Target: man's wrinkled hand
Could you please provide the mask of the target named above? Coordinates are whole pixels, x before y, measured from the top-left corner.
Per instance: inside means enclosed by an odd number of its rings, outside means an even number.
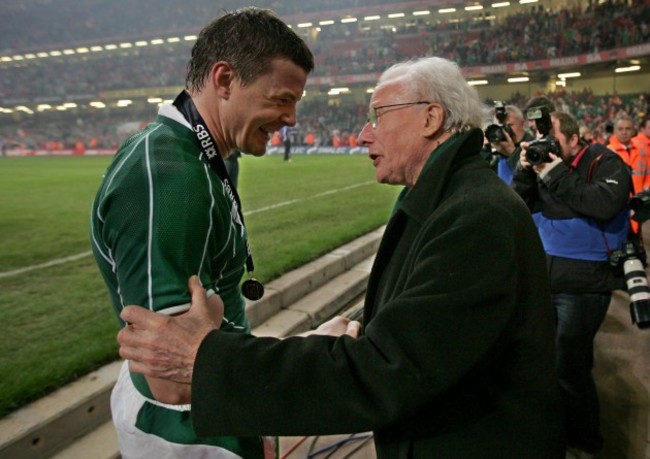
[[[193,303],[188,311],[176,316],[168,316],[153,312],[139,306],[127,306],[120,315],[127,324],[118,334],[119,349],[120,356],[130,361],[130,370],[151,377],[164,379],[187,384],[191,383],[194,362],[200,344],[207,334],[220,326],[223,316],[223,303],[217,294],[208,298],[197,277],[193,276],[188,283]]]

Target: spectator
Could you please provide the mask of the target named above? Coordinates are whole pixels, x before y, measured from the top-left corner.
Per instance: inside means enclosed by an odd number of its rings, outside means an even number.
[[[280,130],[280,134],[284,147],[284,162],[291,162],[291,143],[292,145],[291,132],[289,126],[283,126]]]
[[[650,155],[650,116],[646,116],[639,122],[637,134],[636,136],[632,138],[632,141],[636,143],[639,149],[645,151],[646,155]]]
[[[650,165],[648,162],[648,157],[645,150],[641,148],[639,144],[632,142],[632,137],[634,133],[634,126],[632,120],[626,116],[621,116],[614,122],[614,133],[609,139],[609,148],[617,153],[631,169],[633,186],[632,193],[636,194],[646,190],[650,189]],[[633,232],[639,232],[640,226],[636,221],[631,220]]]

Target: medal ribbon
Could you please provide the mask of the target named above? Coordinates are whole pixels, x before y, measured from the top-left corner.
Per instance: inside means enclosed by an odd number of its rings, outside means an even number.
[[[222,182],[226,191],[235,207],[243,227],[245,228],[244,219],[240,198],[235,188],[231,182],[222,158],[217,148],[217,145],[187,91],[183,90],[172,103],[186,119],[190,123],[200,145],[202,153],[206,158],[211,168],[218,176]],[[246,267],[250,279],[254,270],[254,266],[252,254],[247,238],[245,239],[247,252]]]

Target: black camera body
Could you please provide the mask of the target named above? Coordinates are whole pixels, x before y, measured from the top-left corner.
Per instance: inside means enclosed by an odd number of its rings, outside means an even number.
[[[614,267],[619,269],[622,267],[626,282],[628,292],[630,296],[630,312],[632,321],[639,329],[646,329],[650,328],[650,288],[645,271],[646,261],[646,257],[645,252],[636,239],[632,239],[625,242],[622,249],[611,252],[610,257],[610,264]]]
[[[560,149],[558,144],[552,137],[546,136],[546,137],[530,142],[525,154],[526,160],[532,165],[538,165],[547,162],[551,162],[550,153],[552,153],[557,156],[560,156]]]
[[[495,107],[495,116],[497,119],[499,124],[490,124],[485,130],[485,135],[489,142],[502,142],[507,141],[506,133],[514,142],[516,137],[511,127],[505,124],[508,114],[504,102],[500,101],[494,101]]]
[[[537,130],[543,137],[541,139],[531,142],[526,150],[525,156],[527,161],[532,165],[538,165],[547,162],[551,162],[550,153],[560,156],[561,152],[560,147],[550,134],[552,127],[552,123],[548,107],[542,106],[537,107],[531,107],[526,111],[527,119],[535,122]]]
[[[628,206],[633,212],[632,219],[640,223],[650,220],[650,190],[645,190],[636,194],[629,199]]]

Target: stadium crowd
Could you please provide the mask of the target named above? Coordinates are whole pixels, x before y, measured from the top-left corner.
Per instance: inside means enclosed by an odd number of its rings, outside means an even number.
[[[644,43],[650,39],[648,24],[650,13],[650,4],[641,0],[634,0],[631,5],[623,7],[621,2],[611,1],[600,4],[592,4],[583,9],[579,6],[561,8],[554,10],[539,6],[522,13],[511,14],[500,20],[476,21],[469,19],[462,21],[445,21],[433,24],[422,21],[418,25],[389,31],[373,29],[367,32],[354,27],[343,29],[324,29],[329,35],[356,39],[349,46],[333,55],[328,55],[322,43],[316,47],[317,52],[322,50],[325,57],[315,71],[315,75],[332,75],[379,71],[390,63],[416,55],[440,56],[454,61],[462,66],[489,65],[572,56]]]
[[[53,118],[50,114],[37,114],[18,123],[3,123],[0,127],[0,144],[7,148],[19,146],[31,149],[55,149],[103,148],[116,149],[120,142],[155,117],[155,105],[145,110],[124,109],[107,112],[100,110],[87,111],[82,116],[72,113],[62,113]],[[350,101],[332,105],[325,98],[302,101],[298,106],[297,126],[292,129],[292,145],[356,146],[356,136],[365,124],[367,115],[367,104]],[[605,141],[614,120],[622,116],[627,116],[634,120],[639,120],[648,115],[650,92],[621,96],[617,94],[598,96],[588,89],[576,92],[559,89],[549,93],[537,93],[532,96],[545,96],[554,102],[557,109],[574,115],[596,140]],[[505,103],[524,108],[529,97],[516,93]],[[277,136],[271,139],[272,144],[279,145],[281,139]],[[485,100],[485,104],[489,106],[494,102]],[[486,118],[486,124],[492,121]]]
[[[642,0],[633,0],[626,7],[620,0],[610,0],[603,3],[589,2],[584,6],[560,7],[536,6],[489,21],[459,20],[428,21],[421,19],[416,24],[390,31],[377,28],[365,29],[356,24],[340,24],[323,28],[319,35],[308,38],[316,57],[315,77],[380,72],[392,63],[417,55],[438,55],[455,61],[462,65],[493,64],[577,55],[649,41],[647,19],[650,15],[650,3]],[[31,61],[17,66],[5,65],[0,73],[0,105],[100,97],[105,91],[182,86],[189,42],[130,50],[119,50],[111,54]],[[70,43],[129,34],[135,17],[140,16],[137,28],[142,34],[164,31],[168,36],[172,31],[193,28],[192,20],[211,14],[215,6],[206,0],[190,0],[180,10],[174,0],[155,0],[161,15],[130,15],[122,20],[111,20],[120,9],[112,2],[93,0],[86,2],[73,12],[66,10],[68,2],[54,7],[51,1],[35,0],[31,2],[11,3],[0,14],[5,26],[0,34],[11,49],[64,40]],[[31,148],[81,145],[113,148],[137,126],[152,119],[155,109],[152,105],[149,110],[136,109],[111,110],[108,114],[94,109],[85,113],[38,113],[3,121],[0,131],[1,145],[24,145]],[[366,118],[366,103],[350,102],[342,98],[337,106],[323,99],[306,101],[300,104],[298,125],[293,131],[294,144],[352,145]],[[558,91],[547,95],[562,109],[573,114],[598,136],[605,132],[606,123],[622,113],[638,119],[647,113],[647,94],[627,95],[596,95],[589,89],[577,92]],[[314,10],[326,11],[352,7],[356,4],[337,0],[303,3],[275,0],[261,3],[285,15]],[[42,10],[37,17],[29,17],[30,21],[44,21],[41,27],[33,27],[28,34],[15,28],[36,5]],[[60,30],[61,21],[44,19],[68,13],[75,19],[66,22],[65,30]],[[508,102],[523,108],[526,96],[514,94]],[[146,11],[154,7],[151,0],[128,5]],[[222,3],[225,9],[237,6],[239,2],[232,0]],[[363,4],[398,3],[375,1]],[[159,8],[161,1],[168,6]]]
[[[320,36],[310,42],[318,63],[313,76],[330,76],[380,72],[392,63],[417,55],[435,55],[453,60],[463,66],[506,63],[571,56],[649,42],[647,19],[650,15],[650,4],[641,0],[633,0],[633,6],[622,8],[616,0],[586,7],[584,12],[580,7],[562,8],[555,11],[535,6],[525,13],[512,14],[494,24],[489,21],[444,21],[434,24],[422,20],[418,26],[399,28],[394,32],[376,28],[367,31],[354,24],[342,24],[323,29]],[[35,60],[19,66],[5,66],[0,77],[0,105],[4,100],[29,101],[59,97],[98,96],[102,91],[167,86],[181,86],[188,53],[189,43],[155,46],[129,51],[121,50],[107,56],[94,55],[56,60]]]
[[[179,32],[197,33],[204,18],[216,16],[220,11],[233,9],[243,6],[241,0],[221,0],[217,6],[213,0],[141,0],[134,2],[127,0],[84,0],[61,2],[49,0],[11,0],[3,3],[3,7],[0,11],[0,21],[3,25],[0,34],[1,51],[7,50],[16,51],[61,45],[71,46],[77,43],[122,37],[132,38],[136,35],[149,36]],[[255,5],[273,10],[282,16],[287,16],[318,11],[322,12],[387,4],[400,5],[400,0],[258,0]]]

